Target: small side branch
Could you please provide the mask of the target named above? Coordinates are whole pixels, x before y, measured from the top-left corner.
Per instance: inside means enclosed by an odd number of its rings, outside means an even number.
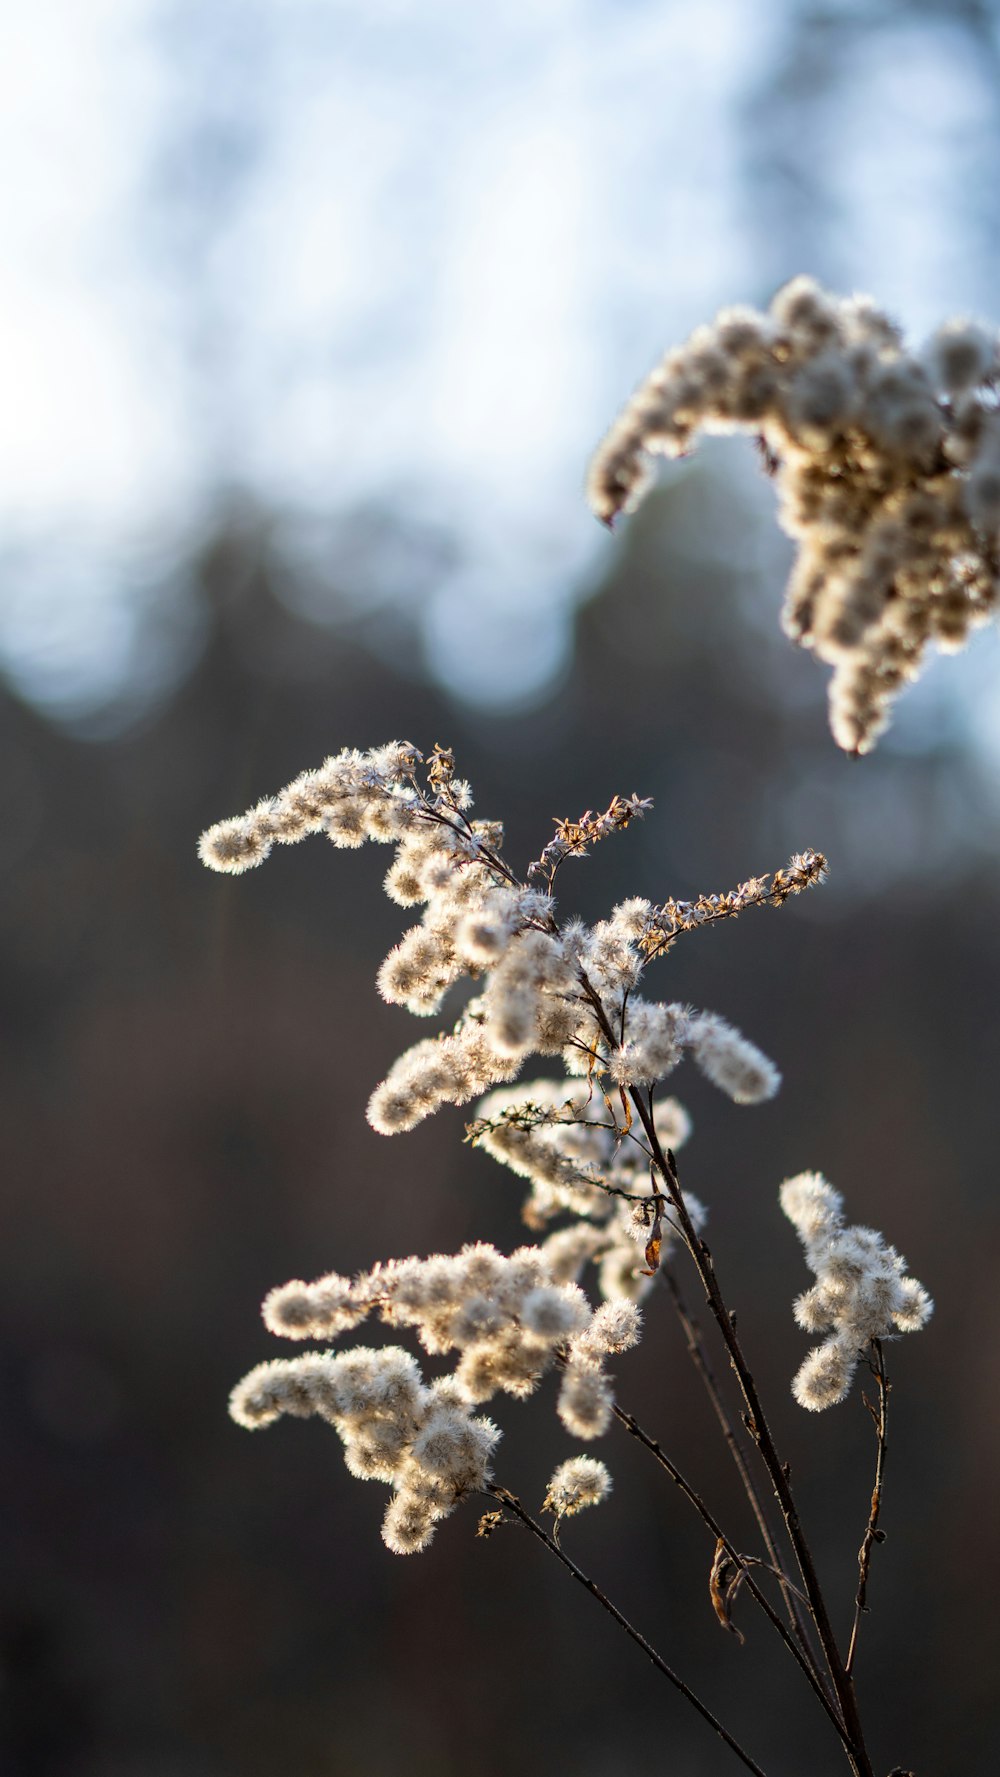
[[[648,961],[664,955],[681,934],[737,915],[749,907],[766,905],[781,906],[788,897],[822,881],[827,873],[827,861],[821,853],[809,849],[793,856],[785,868],[768,875],[752,878],[724,894],[700,895],[694,903],[671,899],[652,910],[641,944]]]
[[[765,1507],[724,1400],[706,1350],[699,1325],[689,1311],[671,1267],[667,1266],[660,1272],[672,1299],[677,1316],[684,1333],[687,1349],[711,1403],[757,1523],[772,1569],[778,1577],[789,1618],[809,1665],[819,1675],[798,1596],[785,1575]]]
[[[644,1652],[656,1667],[714,1730],[749,1771],[755,1773],[755,1777],[767,1777],[762,1768],[742,1747],[687,1684],[663,1659],[647,1640],[539,1524],[530,1515],[516,1496],[502,1487],[493,1486],[489,1490],[502,1506],[511,1512],[568,1570],[573,1576],[601,1605]]]
[[[846,1668],[836,1638],[809,1544],[805,1538],[789,1479],[789,1472],[778,1453],[755,1382],[717,1278],[709,1247],[699,1236],[685,1205],[673,1154],[662,1146],[654,1122],[652,1105],[634,1085],[628,1089],[668,1197],[705,1292],[706,1301],[717,1324],[742,1393],[746,1409],[746,1423],[768,1473],[796,1559],[814,1623],[852,1750],[847,1754],[856,1777],[876,1777],[867,1749],[851,1673]],[[599,995],[581,967],[579,977],[605,1041],[614,1046],[614,1034]]]
[[[746,1558],[725,1534],[711,1510],[655,1440],[638,1423],[633,1416],[616,1404],[613,1408],[614,1415],[627,1431],[652,1454],[696,1511],[732,1564],[741,1574],[748,1591],[768,1619],[803,1672],[848,1752],[852,1752],[853,1748],[841,1717],[813,1665],[749,1570],[752,1565],[766,1565]],[[784,1587],[788,1582],[779,1569],[772,1569]]]
[[[875,1544],[885,1539],[878,1525],[882,1504],[887,1443],[887,1418],[889,1390],[881,1341],[873,1339],[871,1365],[878,1387],[878,1405],[877,1409],[866,1399],[865,1403],[875,1423],[877,1442],[876,1470],[868,1521],[858,1557],[859,1579],[851,1637],[845,1667],[848,1674],[852,1673],[856,1655],[862,1617],[867,1611],[866,1597],[872,1552]]]
[[[706,1298],[723,1340],[742,1393],[747,1412],[746,1423],[767,1470],[798,1565],[812,1617],[836,1693],[838,1704],[852,1751],[847,1753],[856,1777],[875,1777],[871,1761],[867,1751],[851,1675],[846,1669],[839,1650],[811,1550],[803,1532],[785,1464],[780,1459],[755,1382],[718,1281],[709,1248],[699,1237],[684,1203],[673,1155],[660,1145],[651,1111],[633,1088],[633,1101],[656,1158],[656,1163],[705,1292]]]

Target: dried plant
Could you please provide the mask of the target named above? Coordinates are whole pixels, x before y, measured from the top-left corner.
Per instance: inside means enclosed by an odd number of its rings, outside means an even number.
[[[971,630],[995,615],[1000,594],[1000,338],[970,320],[949,320],[917,354],[907,348],[897,325],[867,297],[837,298],[800,276],[777,293],[766,315],[745,307],[728,308],[667,355],[632,397],[594,456],[588,485],[591,508],[607,523],[639,504],[650,483],[649,457],[686,455],[697,433],[743,431],[756,435],[777,483],[782,528],[799,544],[782,617],[787,634],[834,668],[830,693],[831,727],[839,745],[852,753],[868,752],[886,725],[893,697],[920,673],[929,644],[950,652],[963,647]]]
[[[334,1273],[277,1287],[264,1302],[264,1323],[274,1335],[329,1344],[377,1317],[394,1330],[411,1330],[429,1358],[454,1355],[453,1367],[427,1379],[410,1351],[396,1344],[327,1349],[259,1364],[234,1388],[230,1410],[239,1424],[256,1429],[286,1414],[326,1418],[341,1436],[350,1472],[390,1487],[382,1537],[400,1555],[426,1549],[439,1525],[470,1495],[490,1498],[479,1534],[517,1520],[593,1595],[751,1772],[762,1767],[561,1546],[563,1521],[607,1498],[612,1480],[604,1461],[577,1453],[559,1464],[543,1492],[550,1532],[493,1473],[499,1427],[477,1410],[501,1395],[528,1398],[548,1371],[559,1372],[558,1416],[572,1439],[590,1443],[618,1424],[645,1449],[693,1508],[710,1540],[706,1599],[725,1631],[743,1637],[743,1594],[782,1640],[858,1777],[874,1777],[852,1676],[882,1498],[887,1417],[886,1341],[925,1324],[931,1300],[874,1230],[845,1227],[840,1196],[815,1173],[783,1184],[780,1202],[800,1235],[817,1282],[794,1306],[801,1326],[830,1336],[807,1356],[792,1384],[798,1401],[816,1411],[844,1398],[861,1363],[878,1382],[876,1486],[862,1546],[856,1608],[847,1653],[841,1651],[783,1462],[703,1233],[707,1210],[681,1186],[675,1155],[690,1134],[686,1111],[660,1088],[687,1055],[737,1105],[768,1100],[780,1086],[774,1063],[718,1015],[640,995],[644,973],[687,933],[755,906],[777,905],[823,880],[825,858],[806,849],[779,872],[691,902],[626,900],[596,925],[558,920],[553,888],[562,865],[648,812],[650,802],[618,796],[605,813],[557,823],[556,836],[520,879],[505,858],[500,824],[471,818],[472,796],[448,751],[437,747],[426,762],[412,745],[395,743],[368,753],[342,752],[240,817],[218,823],[202,836],[201,856],[212,869],[238,874],[262,862],[273,847],[322,831],[341,849],[373,840],[396,847],[384,886],[395,903],[425,909],[378,971],[381,994],[420,1016],[434,1016],[448,991],[466,978],[475,988],[451,1029],[417,1043],[397,1060],[369,1100],[370,1123],[384,1135],[407,1130],[445,1104],[462,1105],[486,1092],[466,1136],[529,1184],[523,1217],[539,1240],[506,1255],[481,1242],[452,1255],[392,1258],[351,1279]],[[674,1309],[756,1518],[761,1547],[751,1552],[736,1543],[666,1450],[619,1401],[609,1365],[637,1344],[654,1289]],[[684,1302],[681,1265],[692,1263],[739,1387],[748,1448],[713,1371],[704,1338]],[[512,1085],[534,1054],[561,1059],[563,1076]],[[774,1494],[781,1523],[772,1523],[766,1498]]]

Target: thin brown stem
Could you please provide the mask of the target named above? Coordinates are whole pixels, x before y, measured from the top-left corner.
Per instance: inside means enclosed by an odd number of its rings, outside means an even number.
[[[785,1465],[779,1456],[759,1395],[757,1387],[720,1288],[708,1246],[698,1236],[684,1202],[673,1156],[661,1149],[651,1114],[640,1094],[633,1090],[633,1102],[654,1152],[672,1204],[705,1291],[707,1302],[717,1323],[742,1392],[747,1412],[747,1427],[760,1454],[776,1496],[801,1575],[809,1606],[853,1751],[848,1755],[858,1777],[875,1777],[866,1746],[851,1675],[844,1667],[810,1548],[803,1531]]]
[[[691,1688],[666,1662],[646,1639],[541,1526],[530,1515],[516,1496],[502,1487],[494,1486],[488,1490],[506,1508],[564,1565],[573,1576],[601,1605],[644,1652],[656,1667],[714,1730],[755,1777],[767,1777],[761,1767],[741,1746]]]
[[[632,1415],[616,1404],[613,1408],[614,1415],[630,1434],[651,1452],[684,1496],[695,1509],[717,1542],[722,1545],[730,1559],[742,1572],[747,1589],[774,1627],[813,1689],[848,1751],[853,1750],[844,1725],[814,1666],[750,1572],[748,1560],[725,1534],[708,1506],[662,1449],[658,1442],[645,1432]],[[787,1583],[779,1568],[773,1569],[783,1586]]]
[[[688,1352],[709,1398],[754,1515],[772,1568],[778,1576],[787,1613],[810,1666],[817,1672],[815,1657],[808,1634],[807,1619],[796,1589],[792,1589],[785,1573],[764,1503],[717,1381],[697,1322],[689,1311],[672,1270],[665,1265],[661,1273],[671,1297],[684,1334]]]
[[[454,810],[462,824],[460,826],[440,809],[430,806],[424,797],[423,817],[434,824],[446,826],[462,838],[468,837],[475,840],[480,856],[486,860],[487,864],[511,886],[517,888],[523,887],[509,867],[498,853],[478,839],[465,815],[459,810]]]
[[[754,1380],[716,1276],[710,1250],[696,1232],[682,1194],[673,1154],[663,1149],[653,1122],[652,1099],[633,1086],[628,1091],[649,1143],[656,1169],[661,1174],[686,1245],[690,1252],[743,1394],[747,1416],[747,1427],[763,1461],[776,1496],[801,1575],[810,1610],[853,1751],[847,1753],[856,1777],[875,1777],[867,1750],[851,1674],[845,1669],[813,1559],[799,1519],[786,1464],[780,1459]],[[579,978],[608,1048],[615,1048],[614,1033],[602,1002],[582,966]]]
[[[877,1446],[876,1469],[868,1522],[858,1556],[859,1578],[851,1636],[845,1667],[848,1674],[853,1672],[862,1617],[867,1611],[866,1596],[873,1546],[884,1538],[878,1526],[883,1496],[885,1466],[887,1450],[887,1423],[889,1386],[886,1375],[883,1348],[880,1340],[872,1339],[873,1358],[872,1367],[878,1386],[879,1403],[877,1410],[865,1399],[876,1428]]]
[[[651,1088],[645,1096],[635,1085],[627,1089],[649,1143],[652,1167],[660,1173],[726,1349],[745,1401],[745,1423],[768,1473],[796,1559],[809,1607],[852,1749],[847,1754],[855,1777],[876,1777],[866,1745],[851,1672],[846,1667],[838,1645],[809,1544],[803,1532],[789,1478],[788,1466],[779,1456],[754,1379],[736,1332],[735,1319],[726,1305],[707,1244],[700,1239],[685,1205],[673,1153],[664,1150],[654,1125]],[[614,1031],[600,996],[582,965],[578,963],[578,979],[609,1051],[616,1049]]]

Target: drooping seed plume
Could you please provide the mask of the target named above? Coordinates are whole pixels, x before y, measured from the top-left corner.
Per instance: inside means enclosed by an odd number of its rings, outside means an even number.
[[[922,1285],[906,1273],[905,1262],[874,1228],[845,1225],[842,1196],[817,1173],[804,1173],[786,1181],[780,1188],[781,1208],[800,1234],[809,1267],[818,1281],[794,1303],[795,1319],[805,1331],[830,1335],[807,1355],[792,1384],[794,1396],[807,1410],[818,1411],[845,1399],[859,1363],[872,1342],[923,1328],[933,1311],[933,1302]]]
[[[651,458],[687,455],[698,433],[748,432],[759,438],[777,479],[780,524],[799,546],[782,616],[786,634],[832,667],[830,722],[837,744],[852,753],[868,752],[887,723],[893,698],[921,672],[929,646],[952,652],[996,612],[1000,598],[1000,341],[996,332],[964,319],[948,320],[918,352],[908,347],[895,323],[868,297],[837,298],[805,276],[780,289],[766,313],[744,307],[725,309],[666,356],[631,398],[593,457],[588,490],[592,510],[607,523],[638,506],[651,484]]]

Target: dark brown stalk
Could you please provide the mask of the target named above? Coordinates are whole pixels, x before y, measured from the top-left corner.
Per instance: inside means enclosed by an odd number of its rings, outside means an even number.
[[[853,1750],[840,1716],[813,1665],[753,1577],[747,1560],[725,1534],[710,1509],[662,1449],[658,1442],[645,1432],[632,1415],[616,1404],[613,1408],[614,1415],[630,1434],[652,1453],[674,1483],[697,1511],[708,1529],[735,1565],[742,1571],[747,1589],[779,1634],[823,1706],[848,1752]],[[785,1580],[778,1568],[777,1575]]]
[[[670,1266],[664,1266],[661,1275],[669,1291],[684,1334],[689,1354],[707,1393],[750,1504],[773,1570],[779,1579],[787,1614],[811,1668],[819,1675],[808,1631],[808,1619],[798,1595],[788,1582],[762,1498],[712,1368],[697,1321],[691,1316]]]
[[[749,1592],[772,1624],[807,1678],[844,1743],[849,1748],[850,1744],[835,1705],[823,1682],[824,1674],[817,1671],[814,1662],[793,1637],[749,1571],[752,1565],[766,1567],[782,1584],[783,1588],[791,1586],[781,1569],[746,1557],[726,1535],[710,1508],[653,1437],[641,1427],[633,1415],[615,1403],[611,1408],[614,1416],[632,1436],[651,1452],[682,1494],[694,1508],[714,1538],[725,1550],[731,1560],[742,1572]],[[567,1362],[565,1354],[557,1354],[562,1365]]]
[[[647,1138],[654,1164],[662,1178],[675,1215],[705,1291],[706,1298],[724,1342],[746,1405],[747,1427],[763,1461],[776,1496],[800,1572],[809,1606],[853,1751],[847,1753],[856,1777],[875,1777],[865,1740],[851,1674],[847,1671],[838,1646],[810,1548],[804,1534],[789,1481],[787,1468],[780,1458],[752,1374],[716,1276],[710,1250],[697,1234],[686,1207],[672,1154],[664,1152],[654,1125],[651,1094],[644,1095],[637,1087],[629,1087],[629,1095]],[[604,1038],[612,1050],[616,1047],[613,1031],[598,993],[581,967],[580,980]]]
[[[879,1403],[877,1411],[865,1400],[876,1427],[877,1449],[875,1481],[871,1498],[869,1518],[859,1553],[859,1579],[851,1637],[845,1667],[848,1674],[853,1673],[862,1616],[867,1610],[866,1598],[871,1557],[875,1543],[882,1540],[883,1534],[878,1528],[883,1495],[885,1465],[887,1450],[887,1419],[889,1386],[886,1375],[882,1342],[873,1338],[872,1345],[874,1356],[872,1367],[878,1385]]]
[[[693,1259],[741,1389],[748,1414],[747,1425],[771,1481],[796,1558],[811,1613],[832,1680],[852,1751],[848,1755],[858,1777],[875,1777],[867,1751],[851,1674],[847,1671],[838,1646],[810,1548],[801,1526],[786,1467],[779,1456],[754,1380],[716,1276],[710,1250],[696,1233],[684,1202],[673,1157],[661,1149],[650,1110],[639,1092],[632,1088],[632,1100],[644,1128],[676,1216]]]
[[[505,1507],[564,1565],[573,1576],[601,1605],[647,1656],[657,1668],[686,1699],[756,1777],[767,1777],[762,1769],[742,1747],[687,1684],[663,1659],[646,1639],[600,1589],[530,1515],[517,1497],[504,1488],[493,1486],[488,1491]]]

